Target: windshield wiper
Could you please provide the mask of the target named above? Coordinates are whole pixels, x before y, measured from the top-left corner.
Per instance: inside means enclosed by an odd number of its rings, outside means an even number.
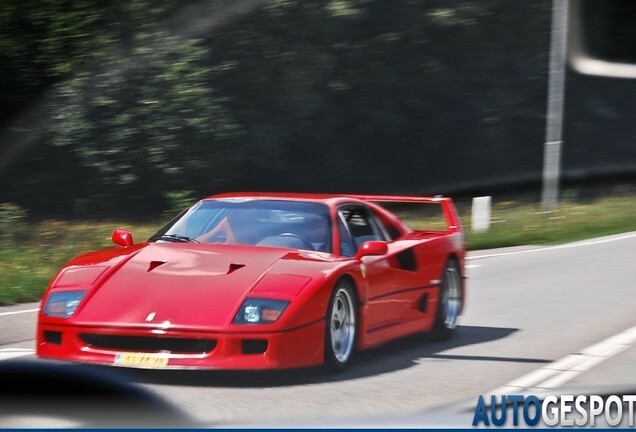
[[[178,242],[196,243],[200,243],[197,240],[190,237],[176,234],[163,234],[161,235],[157,235],[150,238],[150,241],[162,240]]]

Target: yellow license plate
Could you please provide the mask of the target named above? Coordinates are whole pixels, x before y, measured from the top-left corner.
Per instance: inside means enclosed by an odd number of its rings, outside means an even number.
[[[168,357],[161,355],[145,353],[121,353],[116,355],[114,362],[117,365],[141,367],[156,368],[168,366]]]

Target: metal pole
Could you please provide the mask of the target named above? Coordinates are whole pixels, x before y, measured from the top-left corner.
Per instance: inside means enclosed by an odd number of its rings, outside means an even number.
[[[567,31],[568,0],[553,0],[551,32],[551,45],[548,88],[548,97],[546,117],[546,131],[544,149],[543,180],[542,191],[542,207],[547,210],[556,208],[558,201],[562,139],[563,109],[565,97],[565,63]]]

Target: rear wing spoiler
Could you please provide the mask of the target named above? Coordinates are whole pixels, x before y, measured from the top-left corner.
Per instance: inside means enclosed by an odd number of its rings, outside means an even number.
[[[442,196],[428,197],[400,196],[384,195],[347,195],[347,196],[376,204],[383,207],[382,203],[407,204],[427,204],[440,205],[446,222],[446,231],[453,233],[462,232],[461,222],[454,204],[451,198]]]

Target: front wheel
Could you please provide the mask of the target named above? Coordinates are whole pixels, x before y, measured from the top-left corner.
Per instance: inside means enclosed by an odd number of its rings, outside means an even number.
[[[325,333],[325,366],[332,370],[342,370],[349,364],[355,345],[357,333],[357,311],[354,292],[351,284],[345,281],[338,282],[331,295],[327,311]]]
[[[458,263],[454,260],[449,260],[445,267],[442,277],[441,287],[434,330],[434,334],[442,339],[447,339],[453,336],[457,327],[459,314],[462,308],[462,289],[461,291],[462,278]]]

